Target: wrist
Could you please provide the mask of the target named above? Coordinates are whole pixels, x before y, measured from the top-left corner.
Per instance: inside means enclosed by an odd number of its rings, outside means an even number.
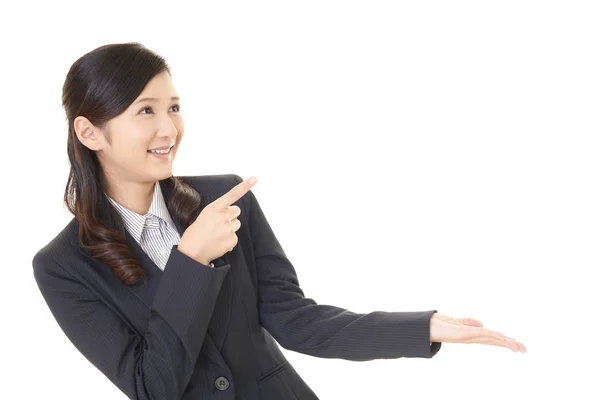
[[[211,263],[207,260],[205,259],[201,256],[196,255],[189,251],[188,250],[184,245],[182,248],[181,244],[180,244],[176,246],[176,249],[185,255],[199,263],[204,264],[202,265],[210,266]]]

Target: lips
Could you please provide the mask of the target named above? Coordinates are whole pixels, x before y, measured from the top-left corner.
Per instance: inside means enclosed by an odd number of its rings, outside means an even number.
[[[174,146],[174,142],[173,144],[165,146],[149,149],[149,151],[152,150],[166,150],[172,148]]]
[[[158,151],[152,150],[148,150],[147,152],[151,154],[159,154],[166,155],[170,153],[172,149],[172,148],[167,149],[169,150],[165,150],[155,149]]]

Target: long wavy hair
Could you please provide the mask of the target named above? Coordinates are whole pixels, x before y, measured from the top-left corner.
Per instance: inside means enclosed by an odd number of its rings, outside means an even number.
[[[70,166],[70,171],[64,195],[64,202],[79,224],[78,238],[80,246],[88,250],[93,258],[108,266],[114,275],[124,284],[129,286],[146,280],[146,275],[127,243],[124,223],[121,216],[107,198],[105,192],[107,183],[96,153],[82,144],[75,133],[74,121],[77,116],[84,116],[97,127],[103,128],[109,120],[124,112],[154,76],[165,71],[171,74],[169,66],[162,57],[136,42],[103,45],[83,55],[71,67],[64,82],[62,94],[62,103],[68,122],[68,136],[67,149]],[[201,195],[178,177],[171,176],[158,182],[171,191],[167,207],[172,218],[187,228],[200,213]]]

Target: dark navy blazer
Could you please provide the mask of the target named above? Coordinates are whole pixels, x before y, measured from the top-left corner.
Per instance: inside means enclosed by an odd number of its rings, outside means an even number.
[[[146,272],[149,281],[128,287],[120,282],[105,265],[91,258],[88,252],[78,245],[78,223],[75,218],[49,243],[36,253],[32,261],[34,276],[43,297],[60,327],[76,348],[129,398],[170,400],[181,399],[312,400],[318,398],[286,359],[278,346],[312,356],[360,361],[406,357],[432,358],[439,350],[442,343],[430,343],[430,317],[436,311],[355,313],[335,306],[320,304],[305,296],[299,285],[296,273],[273,232],[252,190],[234,203],[241,208],[238,242],[232,251],[215,260],[213,269],[188,257],[173,247],[164,272],[152,261],[127,231],[128,244]],[[201,207],[217,199],[243,180],[234,174],[180,177],[202,196]],[[161,184],[165,201],[169,201],[170,189]],[[175,221],[180,235],[187,229]]]

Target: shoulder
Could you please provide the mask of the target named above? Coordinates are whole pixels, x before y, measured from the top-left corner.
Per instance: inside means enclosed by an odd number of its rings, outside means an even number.
[[[32,262],[33,270],[36,275],[51,266],[56,266],[61,264],[62,259],[76,257],[84,255],[80,248],[78,240],[79,225],[76,219],[72,218],[70,222],[53,238],[45,245],[35,253]]]
[[[219,195],[221,191],[224,193],[243,179],[237,174],[215,174],[213,175],[198,175],[192,176],[186,175],[180,176],[176,176],[176,178],[181,180],[200,192],[205,192],[206,195]]]
[[[224,174],[202,175],[180,175],[175,177],[191,185],[220,185],[229,182],[235,182],[242,179],[239,175],[230,173],[231,174]]]

